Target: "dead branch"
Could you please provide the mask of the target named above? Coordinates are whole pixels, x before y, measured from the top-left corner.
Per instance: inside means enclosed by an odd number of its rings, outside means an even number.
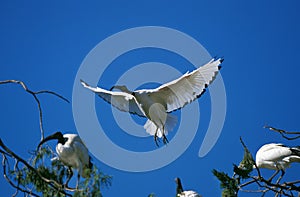
[[[15,80],[3,80],[5,81],[0,81],[0,85],[3,84],[13,83],[21,85],[23,89],[27,92],[32,95],[37,103],[39,114],[39,121],[41,136],[41,140],[45,139],[44,138],[43,120],[43,116],[42,111],[40,100],[38,99],[37,95],[45,93],[50,94],[51,94],[58,97],[63,100],[69,103],[69,101],[67,99],[60,95],[54,92],[46,90],[37,91],[35,92],[29,89],[23,81]]]
[[[75,190],[76,192],[76,188],[74,188],[64,187],[65,186],[53,180],[50,180],[44,177],[32,166],[19,156],[16,154],[6,146],[3,142],[1,138],[0,139],[0,148],[1,146],[3,150],[0,150],[1,154],[2,152],[3,160],[6,161],[7,161],[7,156],[9,156],[17,160],[15,166],[17,166],[19,162],[20,162],[25,165],[28,169],[32,171],[43,181],[51,187],[58,191],[66,196],[72,196],[64,191],[64,190],[74,192]],[[15,188],[19,189],[19,186],[16,186],[8,177],[6,173],[6,168],[4,168],[4,172],[4,176],[9,183]],[[6,167],[6,165],[3,165],[7,163],[2,163],[3,166],[4,167]],[[22,189],[18,191],[25,191]],[[28,190],[27,192],[24,193],[28,193]],[[62,188],[64,189],[63,191]],[[31,191],[30,194],[32,193]]]
[[[264,128],[266,128],[272,131],[279,132],[277,133],[281,134],[282,137],[288,140],[294,140],[300,138],[300,132],[294,131],[287,131],[280,129],[275,128],[270,126],[264,126]],[[289,134],[289,136],[293,135],[297,135],[298,136],[292,137],[288,137]]]
[[[271,178],[267,179],[266,179],[262,176],[259,168],[257,166],[255,161],[254,164],[254,168],[256,172],[257,176],[250,176],[250,180],[241,184],[238,185],[239,190],[244,192],[265,193],[269,191],[275,192],[275,196],[281,195],[290,196],[290,197],[294,196],[293,192],[300,192],[300,186],[295,185],[300,183],[300,180],[288,182],[285,182],[281,184],[278,180],[274,183]],[[244,189],[246,186],[254,184],[254,183],[261,189],[255,190],[250,190]],[[248,150],[247,146],[246,146],[241,137],[240,136],[240,141],[244,149]],[[293,134],[297,134],[297,132],[292,132]],[[271,128],[273,129],[271,130],[279,130],[277,129]],[[281,129],[279,133],[283,133]]]
[[[19,186],[19,181],[17,185],[15,184],[14,183],[9,177],[8,175],[7,177],[7,171],[5,170],[10,168],[6,166],[9,165],[7,157],[8,155],[4,152],[1,150],[0,151],[2,154],[3,159],[2,160],[3,171],[4,177],[9,184],[14,188],[16,189],[16,192],[11,196],[16,196],[18,193],[20,191],[24,193],[30,194],[32,196],[38,197],[40,196],[36,194],[31,191],[26,190],[20,187]],[[17,162],[16,163],[17,165]]]
[[[6,146],[3,142],[1,138],[0,139],[0,148],[1,146],[0,152],[2,155],[3,160],[2,161],[3,171],[4,177],[9,184],[14,188],[16,188],[16,192],[13,196],[18,195],[16,194],[20,191],[26,194],[33,196],[40,196],[37,194],[33,193],[30,189],[26,188],[25,189],[20,187],[19,182],[19,181],[14,182],[16,181],[11,180],[9,176],[7,174],[7,170],[10,171],[9,163],[8,161],[8,157],[15,159],[14,171],[17,172],[21,172],[18,166],[20,162],[21,163],[25,166],[31,171],[35,173],[39,178],[51,187],[66,196],[73,196],[69,194],[64,191],[76,191],[76,189],[74,188],[65,187],[61,184],[60,184],[53,180],[50,180],[42,176],[36,169],[15,153]],[[41,136],[41,140],[44,140],[43,115],[42,110],[41,103],[38,97],[39,94],[50,94],[55,96],[69,103],[67,99],[60,95],[52,91],[45,90],[37,91],[31,91],[23,81],[15,80],[3,80],[5,81],[0,81],[0,85],[4,84],[15,83],[13,84],[18,84],[28,93],[32,95],[35,100],[36,101],[39,113],[39,123]],[[64,190],[61,189],[64,188]]]

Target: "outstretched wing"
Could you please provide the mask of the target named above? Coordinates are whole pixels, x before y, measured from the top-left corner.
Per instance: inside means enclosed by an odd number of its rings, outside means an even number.
[[[159,87],[155,89],[145,90],[140,90],[139,93],[147,93],[152,99],[152,100],[160,103],[166,106],[167,112],[171,112],[175,110],[179,109],[198,98],[204,93],[207,86],[212,83],[216,76],[220,68],[220,64],[222,63],[223,59],[213,59],[203,66],[189,73],[188,72],[179,78],[168,83],[164,84]]]
[[[121,111],[127,112],[139,115],[144,117],[145,116],[143,112],[138,105],[139,105],[134,96],[125,92],[116,92],[110,91],[97,87],[92,87],[82,80],[81,79],[81,84],[86,88],[92,91],[98,95],[100,97]]]

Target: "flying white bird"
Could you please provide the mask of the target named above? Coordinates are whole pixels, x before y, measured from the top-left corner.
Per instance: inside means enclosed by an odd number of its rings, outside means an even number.
[[[183,191],[183,189],[181,181],[178,177],[174,179],[176,180],[175,181],[177,185],[176,192],[176,197],[202,197],[201,195],[194,191],[188,190],[190,191]]]
[[[170,130],[172,130],[175,126],[178,118],[169,113],[179,109],[198,98],[204,93],[206,88],[215,78],[220,68],[220,65],[223,61],[223,59],[212,59],[205,65],[191,72],[188,72],[177,79],[153,89],[144,89],[132,91],[128,90],[126,86],[113,86],[110,90],[106,90],[99,87],[92,87],[82,80],[80,81],[84,87],[92,91],[121,111],[139,115],[148,119],[144,126],[147,133],[154,136],[156,144],[158,137],[163,139],[164,144],[168,142],[166,136]],[[111,91],[114,89],[119,89],[121,92]]]
[[[56,147],[56,151],[58,155],[58,160],[60,160],[64,165],[68,166],[70,171],[71,175],[67,181],[66,184],[67,185],[73,174],[72,169],[69,168],[74,168],[78,170],[78,178],[76,188],[78,188],[78,184],[81,175],[84,179],[89,177],[89,172],[93,165],[91,162],[91,159],[88,153],[88,150],[78,135],[74,134],[64,134],[64,136],[61,132],[57,132],[47,137],[39,143],[38,148],[44,143],[47,141],[55,139],[59,140],[58,141]]]
[[[286,168],[290,167],[290,164],[294,162],[300,162],[300,147],[288,147],[282,144],[278,143],[269,143],[271,144],[266,144],[264,145],[257,151],[256,156],[256,166],[259,168],[265,168],[275,170],[277,170],[275,174],[270,179],[277,175],[277,174],[280,170],[282,172],[281,177],[277,180],[279,181],[284,174]]]

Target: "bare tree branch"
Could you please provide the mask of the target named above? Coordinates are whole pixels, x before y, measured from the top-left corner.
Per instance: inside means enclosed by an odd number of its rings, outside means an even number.
[[[7,160],[6,154],[7,155],[9,155],[17,160],[18,164],[20,162],[24,164],[28,169],[32,171],[39,176],[40,179],[59,192],[65,195],[66,196],[73,196],[63,191],[65,190],[68,191],[73,191],[71,192],[77,191],[76,188],[63,187],[65,186],[53,180],[50,180],[44,177],[33,167],[23,159],[16,154],[7,147],[3,142],[1,138],[0,139],[0,147],[2,147],[4,151],[0,150],[2,154],[3,157]],[[13,186],[13,184],[11,180],[8,180],[9,183],[14,187],[19,189],[19,187],[17,186]],[[4,174],[5,178],[7,178],[6,170]],[[61,189],[62,188],[64,188],[64,190]],[[23,190],[19,190],[22,191],[23,193]],[[24,192],[27,193],[29,192]]]
[[[21,85],[25,91],[32,95],[37,103],[39,112],[39,121],[41,136],[41,140],[45,139],[44,138],[43,120],[43,117],[41,105],[39,100],[37,96],[39,94],[48,93],[46,94],[51,94],[58,97],[63,100],[69,103],[69,101],[67,99],[60,95],[54,92],[46,90],[43,90],[35,92],[29,89],[23,81],[15,80],[3,80],[5,81],[0,81],[0,85],[3,84],[13,83]]]
[[[294,131],[287,131],[280,129],[275,128],[270,126],[264,126],[264,128],[266,128],[272,131],[274,131],[280,133],[282,137],[288,140],[294,140],[300,138],[300,132]],[[288,135],[298,135],[294,137],[288,137]]]
[[[5,145],[0,137],[0,153],[2,156],[3,175],[6,180],[16,191],[12,196],[18,195],[18,193],[23,192],[24,196],[30,196],[39,197],[39,195],[70,196],[74,195],[85,196],[97,196],[101,195],[100,188],[101,184],[110,185],[111,176],[105,175],[98,171],[98,167],[94,166],[91,172],[91,177],[84,179],[86,180],[80,184],[84,184],[81,189],[69,187],[65,181],[65,177],[67,174],[66,170],[67,166],[52,162],[50,167],[48,167],[49,162],[44,163],[44,158],[51,156],[54,154],[51,148],[36,151],[33,153],[34,157],[27,161],[19,156]],[[46,90],[37,91],[35,92],[29,89],[24,82],[16,80],[7,80],[3,81],[0,81],[0,85],[12,83],[20,85],[25,91],[33,96],[37,104],[39,113],[39,123],[41,136],[41,140],[44,139],[43,116],[41,103],[37,95],[44,94],[52,94],[67,102],[70,102],[62,96],[54,92]],[[12,166],[8,165],[14,160],[14,165]],[[40,192],[41,194],[34,192]]]
[[[7,175],[7,169],[11,169],[6,165],[10,164],[8,162],[7,156],[15,159],[15,163],[14,168],[15,172],[20,172],[20,170],[18,166],[20,162],[23,164],[30,170],[37,174],[41,179],[42,180],[50,186],[66,196],[72,196],[61,189],[63,186],[55,181],[53,180],[49,180],[44,177],[33,167],[23,159],[8,148],[3,142],[1,138],[0,139],[0,146],[3,150],[0,149],[3,159],[2,163],[4,176],[8,183],[14,188],[16,188],[16,192],[13,196],[17,195],[19,190],[20,191],[31,196],[39,196],[31,191],[31,190],[21,188],[19,184],[20,184],[19,180],[17,178],[17,184],[14,183]],[[47,94],[51,94],[58,97],[63,100],[67,102],[69,102],[67,99],[60,95],[54,92],[46,90],[37,91],[35,92],[29,89],[23,81],[15,80],[6,80],[4,81],[0,81],[0,85],[2,84],[6,84],[11,83],[18,84],[28,93],[32,95],[37,103],[39,114],[39,123],[41,135],[41,139],[44,139],[43,116],[40,100],[39,101],[38,95],[46,93]],[[71,188],[63,188],[67,191],[74,191],[77,189]]]
[[[16,192],[11,196],[16,196],[18,193],[20,191],[24,193],[30,194],[32,196],[38,197],[40,196],[30,191],[24,189],[20,187],[19,186],[19,182],[18,185],[15,185],[13,181],[7,176],[7,170],[6,172],[7,166],[8,165],[9,165],[7,157],[7,154],[1,150],[0,151],[2,154],[3,159],[2,160],[3,171],[4,177],[9,184],[14,188],[16,189]],[[9,167],[8,168],[9,170]]]
[[[300,184],[300,180],[288,182],[280,183],[280,181],[283,175],[280,175],[280,176],[277,180],[273,182],[273,178],[277,175],[279,171],[272,175],[270,178],[266,179],[263,177],[260,171],[252,157],[247,158],[253,160],[253,165],[254,165],[253,169],[255,169],[257,176],[249,176],[250,180],[246,182],[242,183],[239,183],[238,188],[239,191],[246,192],[260,193],[264,194],[270,191],[274,193],[276,197],[277,196],[282,196],[280,195],[289,196],[294,196],[295,192],[300,192],[300,187],[296,184]],[[249,186],[255,184],[260,188],[256,190],[250,189],[245,189],[245,187]],[[245,151],[248,151],[248,149],[240,136],[240,141],[243,146]],[[236,175],[234,172],[236,180],[242,178],[239,176],[236,177]],[[285,131],[279,130],[280,133],[285,133]],[[272,127],[271,126],[272,130],[278,130]],[[297,132],[292,132],[292,134],[297,134]],[[245,156],[244,154],[244,159],[242,160],[245,160]]]

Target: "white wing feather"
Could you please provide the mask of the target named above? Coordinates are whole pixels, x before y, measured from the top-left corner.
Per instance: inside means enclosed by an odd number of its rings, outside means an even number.
[[[277,161],[283,159],[283,158],[291,155],[292,153],[292,152],[289,147],[284,146],[283,144],[271,143],[272,144],[267,144],[260,148],[260,149],[257,153],[257,157],[258,157],[263,160],[268,161]]]
[[[164,84],[159,87],[155,89],[141,90],[135,91],[141,93],[147,93],[152,99],[152,100],[160,103],[166,106],[167,112],[170,112],[179,109],[183,107],[187,104],[191,102],[200,96],[204,93],[205,89],[215,78],[217,74],[219,69],[219,65],[222,63],[222,59],[215,60],[213,58],[211,61],[195,70],[189,73],[188,72],[179,78],[168,83]]]
[[[139,105],[136,100],[134,96],[125,92],[116,92],[110,91],[97,87],[96,88],[92,87],[85,82],[81,80],[81,84],[86,88],[92,91],[102,98],[103,99],[121,111],[128,112],[139,115],[144,117],[145,116],[143,111],[142,111],[138,105]]]
[[[293,152],[292,150],[299,152],[298,148],[292,148],[282,145],[284,144],[270,143],[272,144],[267,144],[263,146],[257,151],[256,155],[257,159],[263,160],[266,161],[272,161],[276,162],[277,161],[282,160],[286,162],[300,162],[300,156],[294,153]]]

